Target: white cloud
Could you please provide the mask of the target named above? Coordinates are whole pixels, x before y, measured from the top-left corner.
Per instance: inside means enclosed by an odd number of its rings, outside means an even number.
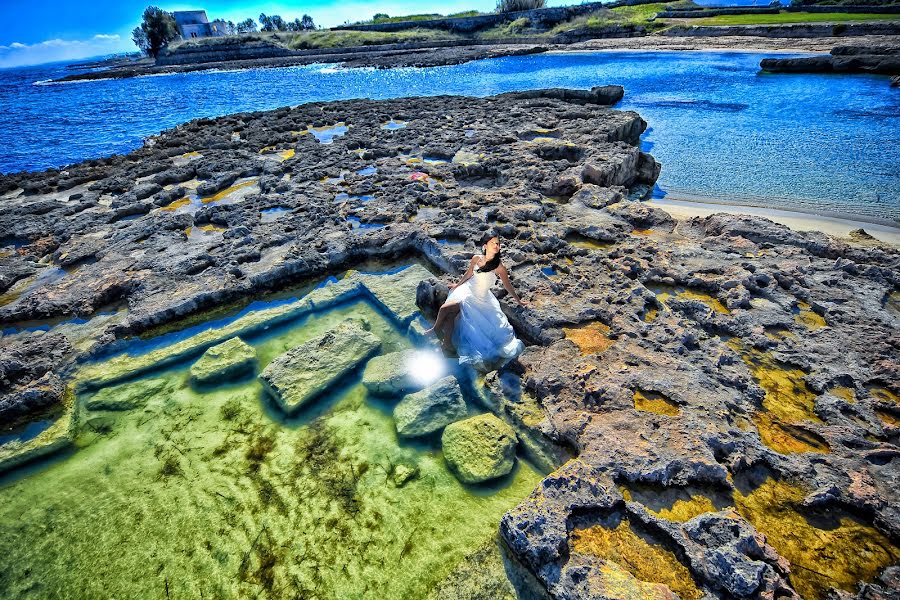
[[[66,40],[55,38],[31,44],[14,42],[6,46],[0,45],[0,68],[39,64],[57,61],[72,60],[129,50],[130,41],[124,41],[119,34],[96,34],[92,38],[81,40]]]

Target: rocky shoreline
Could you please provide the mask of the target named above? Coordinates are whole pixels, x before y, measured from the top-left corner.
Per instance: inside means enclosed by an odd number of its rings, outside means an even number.
[[[646,124],[637,113],[610,109],[624,90],[610,85],[589,90],[538,90],[483,98],[443,97],[333,102],[191,121],[152,138],[138,151],[48,171],[0,176],[0,325],[0,418],[7,425],[51,418],[72,403],[71,379],[92,360],[122,348],[131,337],[166,330],[221,306],[333,274],[372,259],[398,262],[417,257],[441,275],[421,280],[415,301],[431,315],[487,231],[499,233],[514,284],[530,305],[519,308],[497,291],[509,319],[529,347],[516,363],[482,382],[488,406],[502,417],[536,405],[529,427],[575,454],[501,521],[500,533],[511,554],[552,598],[618,598],[625,594],[659,598],[824,598],[832,585],[846,598],[890,598],[900,583],[900,468],[900,340],[900,251],[889,247],[857,246],[814,233],[798,233],[761,218],[719,214],[680,222],[642,202],[659,175],[660,165],[637,145]],[[476,573],[452,578],[446,597],[461,597],[512,584],[486,580]]]
[[[548,39],[480,41],[467,45],[463,42],[394,44],[380,46],[294,51],[271,47],[272,56],[263,53],[258,56],[246,49],[238,46],[227,51],[193,52],[199,55],[179,64],[174,59],[156,63],[141,61],[68,75],[53,81],[62,82],[113,79],[220,69],[243,69],[272,68],[320,64],[336,64],[346,68],[363,67],[386,68],[447,66],[485,59],[547,52],[579,52],[597,50],[742,50],[808,52],[829,52],[838,45],[864,47],[896,45],[900,25],[876,24],[867,28],[866,24],[858,24],[839,36],[792,26],[675,28],[651,35],[624,32],[594,39],[585,39],[584,35],[573,35],[570,40]]]
[[[829,55],[803,58],[769,58],[761,60],[760,67],[765,71],[781,73],[866,73],[896,76],[900,74],[900,45],[895,44],[888,46],[838,46],[832,49]]]

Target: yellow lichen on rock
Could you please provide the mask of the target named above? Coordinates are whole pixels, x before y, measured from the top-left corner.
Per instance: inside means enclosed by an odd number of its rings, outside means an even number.
[[[754,378],[764,391],[763,410],[756,413],[754,419],[763,443],[774,450],[784,454],[798,452],[829,452],[828,445],[818,436],[794,425],[806,421],[822,423],[814,411],[816,395],[808,387],[803,378],[805,374],[802,370],[779,363],[770,352],[746,347],[737,337],[726,342],[745,362]]]
[[[851,404],[856,402],[855,393],[853,389],[845,386],[835,386],[828,391],[835,396],[842,399]]]
[[[677,487],[669,487],[658,490],[648,491],[634,491],[622,486],[620,490],[626,500],[639,502],[650,512],[663,519],[676,522],[685,522],[699,515],[720,510],[721,507],[717,507],[712,498],[696,490]]]
[[[637,410],[647,412],[671,416],[677,416],[680,412],[678,405],[667,397],[660,393],[651,391],[636,390],[633,395],[634,405]]]
[[[615,342],[608,337],[610,328],[601,322],[596,321],[583,326],[568,328],[563,328],[566,337],[575,343],[579,348],[583,355],[600,353],[608,349]]]
[[[211,196],[201,198],[202,203],[206,204],[219,201],[231,194],[239,190],[258,183],[256,178],[239,183],[224,189]]]
[[[814,312],[809,304],[802,302],[797,302],[797,308],[799,311],[794,318],[795,322],[807,328],[808,330],[812,331],[826,326],[827,324],[824,317]]]
[[[880,386],[873,386],[868,388],[869,394],[877,400],[884,402],[900,405],[900,396],[899,396],[888,389]]]
[[[694,300],[702,302],[715,312],[721,314],[729,315],[730,311],[719,299],[708,293],[697,290],[686,288],[674,288],[670,286],[658,285],[652,287],[658,299],[665,306],[670,299],[674,298],[682,300]]]
[[[188,197],[183,197],[183,198],[176,200],[169,204],[161,208],[161,210],[166,211],[174,211],[181,207],[191,204],[191,199]]]
[[[900,427],[900,416],[886,410],[876,408],[874,411],[879,418],[883,420],[887,424],[896,427]]]
[[[666,585],[683,600],[698,600],[704,596],[696,585],[688,569],[678,559],[674,553],[657,543],[650,542],[646,534],[636,531],[628,519],[619,515],[612,515],[601,523],[584,529],[576,529],[572,532],[569,543],[571,552],[576,553],[593,555],[624,569],[640,581]],[[644,596],[622,596],[631,598]],[[614,581],[623,581],[614,577]]]
[[[846,514],[835,515],[836,509],[828,510],[829,518],[801,514],[798,509],[806,493],[801,487],[770,478],[745,495],[738,489],[734,494],[736,510],[765,535],[769,544],[791,563],[790,581],[802,598],[815,600],[825,598],[828,589],[833,586],[848,591],[856,591],[859,582],[872,580],[886,567],[900,560],[900,550],[890,542],[884,534]]]

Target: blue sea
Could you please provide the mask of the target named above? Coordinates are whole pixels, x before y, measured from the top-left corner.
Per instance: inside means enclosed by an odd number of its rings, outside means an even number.
[[[59,84],[45,82],[68,73],[62,64],[0,70],[0,173],[42,169],[135,149],[148,136],[191,119],[324,100],[454,94],[482,96],[523,89],[560,86],[582,88],[606,84],[622,84],[627,95],[618,108],[638,111],[650,125],[642,144],[664,165],[655,195],[675,199],[744,203],[783,209],[837,214],[900,225],[900,89],[889,87],[888,77],[867,75],[811,75],[761,74],[757,65],[766,53],[700,52],[666,52],[557,53],[486,60],[453,66],[418,69],[342,69],[329,65],[235,71],[214,71]]]

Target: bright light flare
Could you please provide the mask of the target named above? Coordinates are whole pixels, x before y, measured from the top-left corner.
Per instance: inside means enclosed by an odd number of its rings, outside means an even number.
[[[443,356],[434,351],[420,350],[412,354],[406,365],[406,370],[411,380],[420,385],[425,386],[429,385],[444,377],[447,371],[447,366],[446,361]]]

